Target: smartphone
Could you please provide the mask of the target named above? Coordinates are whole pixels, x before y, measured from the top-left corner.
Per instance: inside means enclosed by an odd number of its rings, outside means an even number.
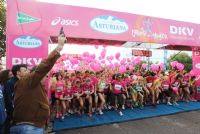
[[[60,35],[63,34],[65,35],[63,27],[62,26],[59,33]]]

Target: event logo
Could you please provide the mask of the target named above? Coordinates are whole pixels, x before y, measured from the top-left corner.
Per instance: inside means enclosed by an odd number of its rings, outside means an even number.
[[[79,24],[79,20],[75,20],[65,19],[60,18],[62,17],[59,17],[55,18],[53,21],[52,19],[51,25],[54,26],[58,25],[59,24],[63,26],[78,26]]]
[[[198,69],[200,69],[200,63],[198,63],[194,66]]]
[[[15,45],[22,48],[37,48],[41,46],[42,45],[42,41],[39,39],[35,37],[31,36],[21,36],[17,38],[13,41],[14,45]]]
[[[40,63],[42,60],[42,58],[18,58],[14,57],[13,59],[12,57],[12,63],[13,65],[20,64],[34,65],[36,65],[40,64]]]
[[[172,34],[183,35],[188,36],[192,36],[194,32],[194,29],[192,28],[186,27],[182,27],[170,26],[170,33]]]
[[[127,23],[123,20],[113,16],[101,16],[94,18],[90,23],[90,25],[92,28],[93,29],[103,33],[116,34],[120,34],[125,32],[128,31],[128,27]]]
[[[136,23],[136,28],[134,29],[132,29],[132,35],[135,39],[135,37],[139,37],[143,39],[141,40],[148,40],[146,41],[152,40],[152,42],[157,42],[161,40],[166,39],[168,38],[166,34],[162,33],[154,32],[152,30],[153,26],[153,22],[151,21],[149,17],[145,17],[147,18],[141,19],[140,20],[140,17]],[[158,25],[157,27],[159,27]]]
[[[34,22],[39,21],[41,20],[38,18],[33,17],[23,13],[18,12],[17,15],[17,24],[22,24]]]

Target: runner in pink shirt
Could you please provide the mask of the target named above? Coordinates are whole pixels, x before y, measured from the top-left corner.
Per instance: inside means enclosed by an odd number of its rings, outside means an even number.
[[[126,101],[129,97],[128,90],[127,89],[130,83],[128,79],[128,75],[127,74],[123,74],[122,77],[121,82],[123,86],[124,91],[123,89],[122,93],[123,101],[122,109],[125,109],[125,104],[127,104]]]
[[[78,101],[79,105],[78,109],[78,113],[79,115],[84,113],[84,107],[83,98],[82,97],[84,93],[83,92],[82,82],[78,79],[77,79],[75,83],[75,86],[73,87],[74,95],[74,103],[73,103],[75,107],[75,102]]]
[[[65,90],[66,88],[65,93],[65,98],[66,102],[65,100],[66,104],[66,110],[68,113],[66,114],[71,113],[72,113],[72,108],[71,110],[70,105],[72,101],[74,95],[74,91],[72,87],[72,83],[69,78],[70,77],[65,77]]]
[[[164,75],[162,79],[161,86],[162,87],[160,87],[163,94],[163,97],[162,98],[166,97],[167,101],[167,105],[172,105],[171,102],[171,97],[172,91],[170,87],[170,81],[169,76],[165,75]]]
[[[120,81],[122,77],[121,74],[115,74],[114,78],[112,82],[112,105],[116,108],[117,108],[120,115],[121,116],[123,116],[122,109],[123,102],[122,93],[123,89],[124,91],[123,85],[124,84]],[[115,100],[117,100],[117,104],[116,105]]]
[[[189,74],[185,72],[183,74],[183,79],[181,84],[182,94],[181,96],[184,101],[189,102],[190,98],[189,82]]]
[[[83,85],[83,90],[84,96],[83,94],[83,99],[88,101],[89,105],[89,109],[88,114],[91,118],[92,114],[92,96],[90,95],[94,94],[94,86],[90,78],[88,78],[90,77],[86,78],[85,83]]]
[[[181,83],[181,82],[183,78],[184,77],[180,74],[178,74],[174,80],[173,78],[171,82],[171,86],[173,93],[173,98],[174,96],[173,100],[175,101],[173,101],[174,105],[179,105],[177,102],[179,98],[179,90]]]
[[[90,72],[92,83],[93,81],[94,89],[94,94],[92,95],[94,104],[95,107],[93,111],[96,111],[97,113],[98,109],[98,98],[97,94],[98,86],[98,80],[100,76],[100,72],[96,72],[96,74],[95,76],[94,72]]]
[[[59,116],[63,116],[60,118],[64,119],[64,116],[66,108],[65,101],[63,99],[65,92],[65,84],[63,79],[62,81],[62,76],[59,72],[56,76],[56,80],[57,80],[55,84],[55,93],[56,103],[57,111],[56,118],[59,118]],[[61,112],[61,108],[62,110],[62,115]]]

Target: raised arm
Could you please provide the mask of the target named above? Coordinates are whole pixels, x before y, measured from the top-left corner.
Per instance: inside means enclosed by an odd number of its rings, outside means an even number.
[[[29,82],[30,87],[32,88],[38,85],[42,79],[42,78],[46,76],[46,75],[52,68],[57,60],[60,56],[60,52],[63,48],[64,44],[66,40],[66,38],[63,34],[58,37],[58,44],[56,48],[49,54],[47,58],[42,61],[37,67],[35,71],[34,71],[28,76]]]

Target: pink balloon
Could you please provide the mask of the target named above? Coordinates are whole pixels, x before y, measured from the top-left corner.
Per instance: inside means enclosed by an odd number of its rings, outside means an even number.
[[[94,46],[96,50],[97,49],[100,47],[97,45]]]
[[[141,59],[140,55],[139,57],[137,57],[134,61],[135,64],[140,64],[141,60]]]
[[[83,55],[83,57],[89,57],[90,56],[89,52],[84,52]]]
[[[95,59],[96,55],[95,54],[91,54],[90,57],[91,59]]]
[[[110,60],[113,60],[114,58],[115,57],[111,55],[110,58]]]
[[[142,64],[142,69],[146,69],[148,65],[145,63]]]
[[[102,60],[101,63],[104,64],[105,64],[105,60]]]
[[[120,62],[121,65],[124,65],[126,62],[126,58],[123,58]]]
[[[78,60],[74,59],[71,59],[70,61],[72,65],[78,64],[79,63]]]
[[[105,48],[108,46],[104,45],[102,46]]]
[[[106,54],[106,50],[104,48],[101,53],[101,57],[104,58],[105,58]]]
[[[100,56],[97,58],[100,60],[104,59]]]
[[[118,51],[115,55],[115,59],[119,60],[120,56],[120,53]]]
[[[133,66],[131,65],[129,65],[129,70],[133,70]]]
[[[115,62],[114,65],[115,67],[119,67],[121,65],[117,62]]]
[[[126,71],[126,67],[124,66],[120,66],[119,69],[120,74],[121,73],[125,73]]]
[[[151,70],[154,71],[158,71],[159,70],[159,66],[154,64],[151,65]]]
[[[130,58],[127,58],[127,62],[131,62]]]
[[[109,64],[111,65],[108,65],[109,69],[114,69],[114,65],[113,64]]]
[[[193,70],[191,70],[189,74],[191,76],[189,77],[195,76],[195,74]]]
[[[110,57],[111,56],[107,56],[106,58],[109,62],[111,60]]]
[[[170,64],[172,68],[174,68],[178,62],[176,61],[172,61]]]
[[[160,65],[159,65],[161,69],[164,69],[164,63],[160,63]]]
[[[184,65],[181,63],[177,63],[176,66],[178,70],[182,71],[184,69]]]

